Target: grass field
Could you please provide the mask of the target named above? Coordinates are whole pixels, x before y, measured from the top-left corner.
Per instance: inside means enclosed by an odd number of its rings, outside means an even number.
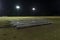
[[[60,40],[60,18],[56,17],[0,17],[0,26],[4,26],[8,24],[7,21],[10,20],[27,20],[40,19],[45,19],[52,20],[54,23],[50,25],[44,25],[30,28],[28,28],[17,30],[13,28],[1,28],[0,31],[0,40]]]

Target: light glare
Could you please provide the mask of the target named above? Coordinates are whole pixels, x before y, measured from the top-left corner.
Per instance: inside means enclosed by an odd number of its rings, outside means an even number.
[[[16,6],[16,9],[20,9],[20,6]]]
[[[31,9],[34,11],[37,9],[33,8]]]

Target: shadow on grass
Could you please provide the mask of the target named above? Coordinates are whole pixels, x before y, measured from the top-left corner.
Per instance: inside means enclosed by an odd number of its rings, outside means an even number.
[[[10,25],[5,27],[3,27],[1,26],[0,28],[15,28],[19,30],[19,29],[23,29],[27,28],[38,27],[36,26],[40,27],[39,26],[47,25],[51,25],[53,23],[50,23],[48,24],[37,25],[32,25],[28,27],[29,26],[25,27],[21,28],[23,27],[16,28],[18,27],[11,27]]]
[[[22,28],[20,27],[21,28],[16,28],[17,30],[21,29],[30,28],[35,27],[39,26],[37,27],[45,25],[51,25],[53,23],[50,23],[48,24],[37,25],[33,25],[32,27],[32,25],[28,27],[24,27]]]

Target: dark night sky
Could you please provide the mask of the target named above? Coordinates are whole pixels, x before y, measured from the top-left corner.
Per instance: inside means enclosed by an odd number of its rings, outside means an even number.
[[[20,13],[17,15],[60,15],[60,1],[58,0],[1,0],[0,3],[2,6],[3,7],[0,6],[1,11],[0,9],[0,15],[16,15],[17,12],[16,11],[14,7],[16,6],[14,5],[18,5],[17,4],[21,6],[21,8],[18,13]],[[37,9],[34,13],[31,11],[32,7],[38,8]]]

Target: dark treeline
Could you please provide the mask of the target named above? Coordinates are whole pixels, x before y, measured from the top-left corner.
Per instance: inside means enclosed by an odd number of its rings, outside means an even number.
[[[53,12],[41,12],[31,13],[33,12],[29,13],[29,12],[24,13],[20,13],[18,12],[19,13],[15,12],[14,13],[12,12],[8,12],[4,14],[1,14],[0,16],[60,16],[60,13],[55,11]]]

